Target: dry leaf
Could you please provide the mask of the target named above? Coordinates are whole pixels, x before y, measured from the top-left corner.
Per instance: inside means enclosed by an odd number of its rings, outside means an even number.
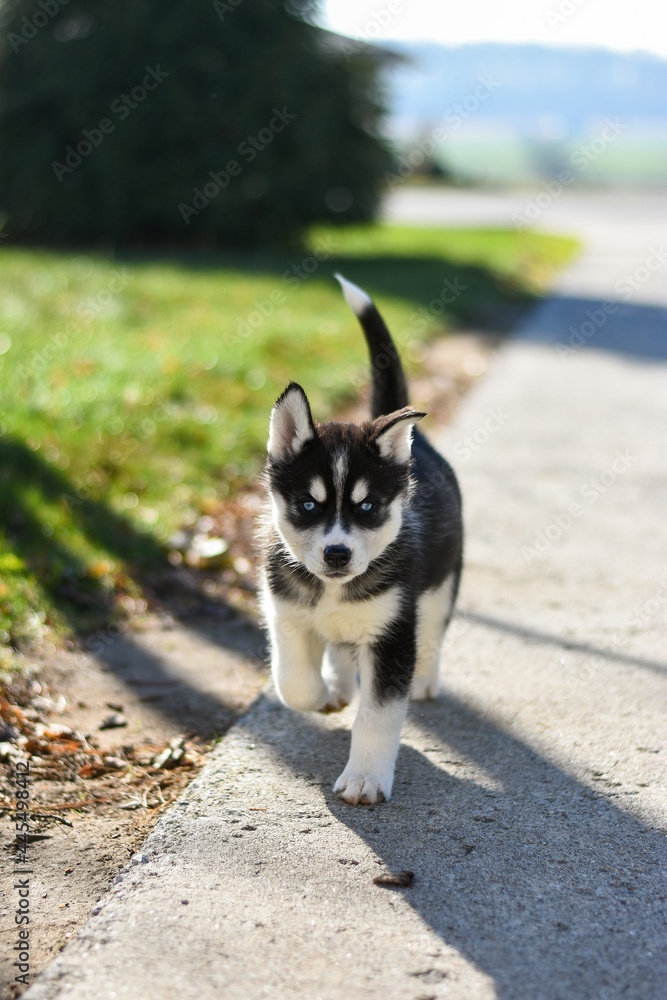
[[[374,884],[389,887],[408,887],[413,884],[414,876],[414,872],[410,870],[405,870],[394,873],[383,873],[377,876],[373,880]]]

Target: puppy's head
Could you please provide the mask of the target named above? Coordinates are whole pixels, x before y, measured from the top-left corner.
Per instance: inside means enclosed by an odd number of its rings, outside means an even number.
[[[268,447],[267,475],[274,523],[292,558],[321,580],[344,583],[365,572],[368,567],[398,536],[411,485],[410,475],[412,426],[426,414],[408,407],[361,425],[330,423],[315,426],[305,391],[293,382],[279,398],[272,411]]]

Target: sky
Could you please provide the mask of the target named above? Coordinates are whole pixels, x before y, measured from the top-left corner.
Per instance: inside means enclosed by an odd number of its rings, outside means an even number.
[[[450,45],[490,41],[510,43],[529,42],[551,45],[597,46],[623,52],[643,51],[667,58],[667,6],[664,0],[322,0],[323,19],[326,27],[341,33],[368,40],[428,40]]]

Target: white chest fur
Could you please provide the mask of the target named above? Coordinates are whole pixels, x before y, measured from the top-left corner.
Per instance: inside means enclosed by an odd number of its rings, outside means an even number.
[[[302,629],[311,629],[328,643],[368,643],[378,638],[398,613],[400,599],[400,588],[396,586],[375,597],[359,602],[348,602],[341,600],[342,587],[328,587],[315,608],[299,607],[281,599],[273,599],[273,609],[279,617]]]

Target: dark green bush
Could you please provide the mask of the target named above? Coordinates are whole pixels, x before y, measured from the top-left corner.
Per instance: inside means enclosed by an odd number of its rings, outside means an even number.
[[[359,221],[371,217],[377,205],[377,183],[388,166],[386,152],[376,133],[382,110],[376,61],[363,50],[344,53],[329,37],[272,0],[11,0],[0,9],[4,21],[0,30],[0,211],[10,238],[47,242],[90,242],[230,245],[285,244],[295,240],[306,225],[320,220]]]

